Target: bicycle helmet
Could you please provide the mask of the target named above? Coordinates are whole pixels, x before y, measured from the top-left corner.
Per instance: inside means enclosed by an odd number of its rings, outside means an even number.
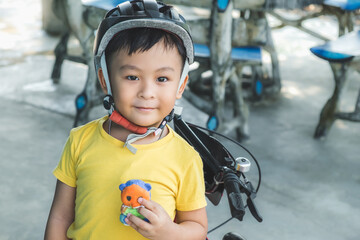
[[[96,34],[94,46],[94,56],[96,72],[101,68],[103,72],[104,77],[107,87],[107,94],[104,100],[104,106],[108,111],[110,116],[110,120],[126,128],[135,133],[135,134],[130,134],[125,145],[132,151],[133,149],[129,148],[129,144],[154,132],[158,134],[163,127],[165,127],[166,123],[172,119],[173,111],[164,119],[158,128],[147,128],[134,125],[127,120],[116,111],[112,97],[112,93],[106,63],[105,51],[109,43],[116,34],[124,30],[136,28],[151,28],[163,30],[172,34],[180,38],[185,48],[186,56],[184,65],[180,79],[179,88],[185,80],[189,70],[189,66],[194,60],[194,52],[192,39],[190,35],[190,30],[183,17],[172,7],[163,3],[152,0],[134,0],[121,3],[116,7],[110,10],[100,24]],[[129,137],[133,140],[128,141]]]

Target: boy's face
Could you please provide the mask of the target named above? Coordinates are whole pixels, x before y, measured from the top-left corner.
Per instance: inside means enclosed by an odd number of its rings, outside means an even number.
[[[135,53],[129,56],[126,50],[122,50],[112,56],[110,70],[110,81],[116,108],[128,120],[138,125],[148,127],[158,127],[163,118],[169,114],[173,108],[176,100],[182,97],[183,88],[178,92],[178,87],[183,64],[181,56],[176,48],[165,48],[164,44],[161,40],[148,51]]]

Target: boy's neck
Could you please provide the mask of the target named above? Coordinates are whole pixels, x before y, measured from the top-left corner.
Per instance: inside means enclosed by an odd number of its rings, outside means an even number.
[[[108,119],[104,122],[103,126],[104,130],[111,136],[121,141],[125,142],[128,136],[129,135],[133,133],[129,130],[115,123]],[[169,132],[168,128],[164,127],[159,135],[151,134],[149,135],[144,138],[137,140],[139,141],[134,142],[134,144],[138,144],[140,145],[145,144],[149,144],[157,141],[166,136]]]

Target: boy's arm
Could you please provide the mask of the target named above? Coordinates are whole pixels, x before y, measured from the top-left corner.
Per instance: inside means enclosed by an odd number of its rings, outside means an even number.
[[[139,212],[151,222],[149,223],[133,215],[129,215],[125,220],[128,224],[145,237],[154,240],[171,239],[178,240],[182,239],[187,240],[202,240],[206,239],[207,231],[207,216],[205,207],[191,211],[177,211],[176,220],[175,224],[164,209],[156,202],[149,200],[142,199],[138,201],[145,207],[139,209]]]
[[[58,180],[57,181],[56,188],[54,197],[47,224],[44,238],[45,240],[68,239],[66,236],[67,231],[74,219],[75,211],[75,202],[76,188],[71,187],[65,184]]]
[[[176,221],[179,225],[180,229],[180,233],[182,236],[181,240],[182,239],[199,239],[204,240],[206,239],[208,226],[206,209],[205,207],[203,208],[191,211],[177,211],[176,217]]]

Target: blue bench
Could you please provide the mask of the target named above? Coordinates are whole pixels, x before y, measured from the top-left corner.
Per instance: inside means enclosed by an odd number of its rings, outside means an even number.
[[[352,11],[356,10],[360,8],[360,1],[358,0],[325,0],[324,3],[326,5],[331,6],[338,7],[344,10],[348,11]]]
[[[338,104],[343,87],[347,77],[348,69],[353,66],[359,66],[360,62],[359,60],[360,54],[360,30],[358,31],[349,33],[340,37],[336,40],[330,41],[322,45],[310,48],[312,53],[321,58],[328,61],[331,67],[334,76],[335,84],[335,88],[333,94],[326,103],[322,109],[320,114],[320,118],[314,134],[314,138],[320,138],[325,137],[333,123],[336,119],[340,119],[358,122],[360,122],[360,90],[357,100],[354,112],[347,113],[339,111]]]
[[[233,47],[231,53],[231,57],[233,62],[240,62],[244,65],[256,66],[260,66],[262,63],[262,51],[260,46],[242,46],[238,47]],[[210,60],[210,49],[207,45],[194,43],[194,50],[195,60],[200,62],[204,59],[206,61]],[[260,76],[252,78],[254,80],[250,82],[252,93],[249,95],[260,97],[263,93],[264,89],[264,85]],[[255,73],[256,70],[253,69],[251,74],[262,75],[262,73]]]
[[[353,15],[356,10],[360,9],[360,0],[324,0],[323,6],[324,4],[325,8],[329,8],[329,12],[336,16],[338,20],[339,24],[339,36],[341,36],[345,34],[347,29],[348,33],[349,32],[353,31],[353,18],[352,20]]]
[[[232,48],[231,56],[234,61],[243,61],[250,62],[261,63],[262,57],[261,52],[261,48],[258,46],[245,46],[241,47],[236,47]],[[210,58],[210,50],[208,46],[201,44],[196,44],[195,42],[194,47],[195,58]]]
[[[126,1],[127,0],[82,0],[83,4],[83,5],[87,6],[91,6],[96,8],[101,9],[108,11],[115,7],[119,4]]]

